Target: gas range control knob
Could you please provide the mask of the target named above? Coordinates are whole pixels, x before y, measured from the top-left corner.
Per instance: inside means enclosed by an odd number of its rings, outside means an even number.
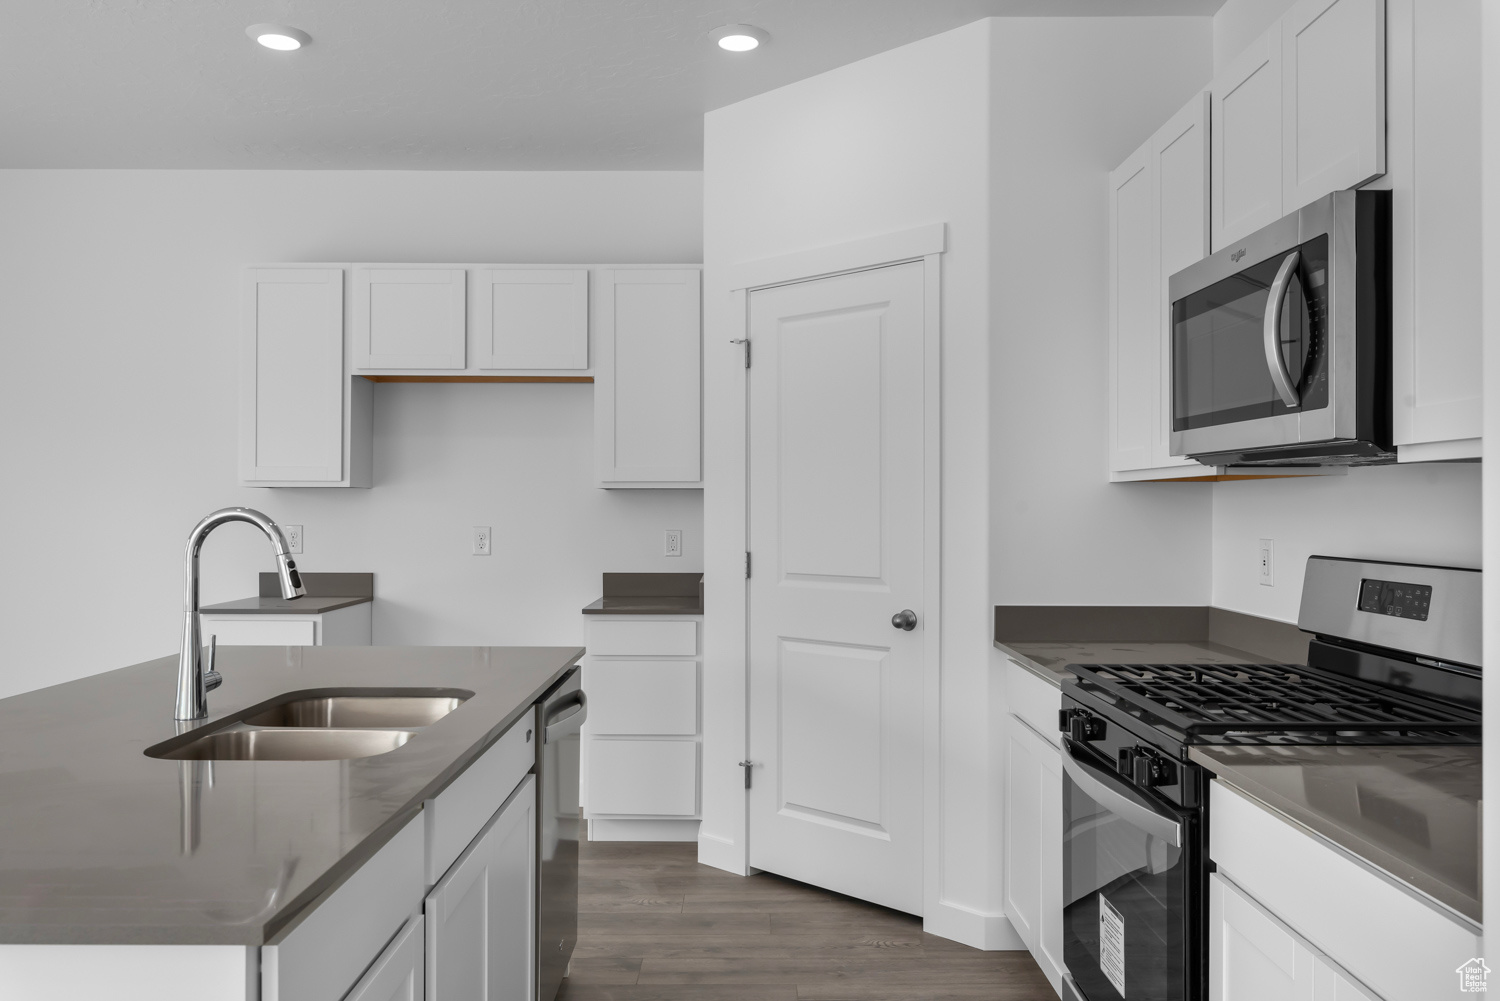
[[[1155,753],[1139,747],[1132,755],[1132,779],[1137,785],[1149,787],[1173,784],[1176,780],[1176,769],[1171,763]]]
[[[1081,742],[1100,740],[1105,736],[1105,721],[1082,710],[1073,710],[1066,722],[1065,730],[1071,739]]]

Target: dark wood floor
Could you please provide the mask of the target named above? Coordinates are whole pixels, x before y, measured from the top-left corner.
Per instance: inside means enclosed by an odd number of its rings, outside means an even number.
[[[934,1001],[1057,1001],[1043,974],[1026,952],[982,952],[922,932],[920,919],[768,874],[744,878],[697,864],[695,844],[585,842],[580,849],[580,938],[558,1001]]]

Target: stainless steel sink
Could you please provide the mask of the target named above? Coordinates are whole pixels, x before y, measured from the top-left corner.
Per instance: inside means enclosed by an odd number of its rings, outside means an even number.
[[[255,726],[298,728],[337,728],[382,727],[416,728],[430,725],[450,713],[465,701],[466,697],[446,696],[368,696],[344,695],[298,698],[276,705],[243,719],[244,723]]]
[[[410,731],[394,729],[260,729],[235,727],[207,733],[195,740],[165,748],[160,745],[146,750],[148,756],[176,760],[221,760],[302,761],[364,758],[389,752],[405,744],[413,735]]]

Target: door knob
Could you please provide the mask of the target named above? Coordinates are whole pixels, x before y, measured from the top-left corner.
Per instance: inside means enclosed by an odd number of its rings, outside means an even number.
[[[917,616],[911,609],[905,609],[895,614],[892,618],[891,622],[893,627],[907,631],[913,630],[917,623]]]

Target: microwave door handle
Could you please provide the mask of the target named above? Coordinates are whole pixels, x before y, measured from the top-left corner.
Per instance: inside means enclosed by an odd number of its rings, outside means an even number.
[[[1279,336],[1287,291],[1292,277],[1300,261],[1300,251],[1294,250],[1283,261],[1271,286],[1264,321],[1263,339],[1267,366],[1275,389],[1282,402],[1289,408],[1295,408],[1300,402],[1298,390],[1293,384],[1279,345]]]
[[[1064,770],[1073,783],[1098,804],[1135,827],[1175,847],[1182,847],[1181,824],[1176,820],[1159,812],[1116,777],[1095,766],[1074,757],[1070,748],[1065,747],[1061,762]]]

